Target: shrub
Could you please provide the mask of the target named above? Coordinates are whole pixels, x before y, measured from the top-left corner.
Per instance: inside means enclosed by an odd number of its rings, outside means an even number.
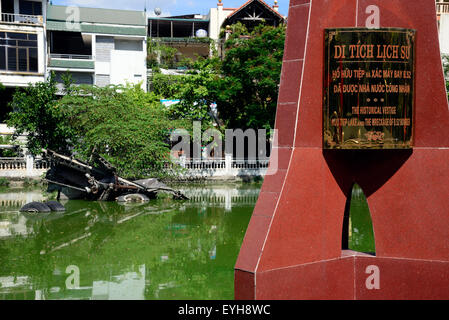
[[[0,187],[9,187],[10,183],[10,181],[6,178],[0,178]]]

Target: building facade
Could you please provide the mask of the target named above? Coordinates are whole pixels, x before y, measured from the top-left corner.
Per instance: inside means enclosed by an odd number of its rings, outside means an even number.
[[[165,45],[176,48],[180,57],[186,57],[195,59],[198,56],[206,57],[210,55],[215,44],[215,49],[220,49],[220,44],[225,37],[223,33],[227,26],[239,22],[245,25],[250,29],[263,21],[268,24],[276,26],[285,22],[286,18],[279,13],[279,7],[276,0],[272,6],[261,0],[250,0],[246,2],[239,8],[233,8],[225,7],[222,0],[218,0],[217,7],[209,9],[208,15],[190,14],[181,16],[163,17],[150,17],[148,20],[148,33],[149,41],[157,41]]]
[[[75,85],[84,84],[102,86],[124,84],[140,84],[143,90],[147,89],[147,68],[146,64],[147,52],[147,20],[145,11],[133,11],[57,6],[50,5],[47,0],[0,0],[0,136],[11,136],[15,129],[7,127],[5,123],[8,113],[12,111],[10,104],[15,91],[30,84],[45,81],[54,71],[58,85],[62,89],[63,75],[69,72]],[[15,146],[1,145],[2,149],[9,149]],[[25,141],[27,137],[20,137],[18,140]]]
[[[146,62],[147,50],[146,39],[147,33],[145,12],[91,8],[80,8],[49,5],[47,19],[48,52],[48,72],[54,72],[58,82],[62,82],[63,74],[69,72],[75,84],[88,84],[102,86],[124,84],[141,84],[144,90],[146,86]]]
[[[157,41],[176,48],[180,57],[194,58],[198,56],[207,57],[211,52],[211,43],[215,43],[217,49],[227,26],[240,21],[250,28],[262,21],[274,25],[286,22],[286,18],[279,14],[279,7],[276,0],[269,4],[262,0],[249,0],[238,8],[228,8],[222,0],[218,0],[216,7],[210,8],[207,15],[191,14],[169,17],[148,17],[145,11],[134,11],[93,8],[81,8],[50,5],[47,0],[0,0],[0,123],[4,123],[7,113],[11,111],[9,104],[16,89],[44,80],[52,72],[56,73],[57,81],[62,82],[63,73],[69,72],[76,84],[89,84],[104,86],[111,84],[142,83],[142,88],[146,90],[147,76],[147,41]],[[449,0],[436,0],[439,28],[440,46],[442,54],[449,54]],[[0,125],[0,134],[9,134],[10,130]]]
[[[46,0],[0,0],[0,82],[2,86],[0,89],[0,123],[4,121],[6,115],[10,110],[8,104],[15,90],[19,87],[24,87],[31,83],[36,83],[45,79],[46,67],[46,30],[45,26],[47,2]],[[1,134],[6,128],[1,128]]]

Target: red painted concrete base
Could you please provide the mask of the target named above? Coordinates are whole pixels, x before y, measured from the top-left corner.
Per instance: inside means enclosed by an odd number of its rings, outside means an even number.
[[[276,124],[279,144],[277,173],[266,177],[235,267],[235,299],[449,299],[449,113],[440,57],[434,0],[409,1],[403,0],[291,0]],[[322,106],[324,29],[340,27],[364,27],[367,18],[366,9],[370,5],[379,6],[381,26],[416,29],[415,145],[414,150],[322,151]],[[366,194],[373,222],[376,250],[376,257],[342,251],[342,235],[345,205],[354,183],[359,184]],[[368,289],[366,267],[372,265],[378,269],[379,288]]]
[[[333,259],[268,271],[255,274],[237,270],[235,279],[247,284],[236,293],[236,299],[243,300],[250,300],[255,299],[256,291],[253,284],[257,282],[257,299],[265,300],[269,299],[296,300],[349,300],[358,299],[362,300],[383,299],[395,300],[399,299],[424,300],[442,299],[447,296],[447,292],[449,285],[449,262],[445,261],[417,260],[393,258],[380,258],[353,252],[343,252],[341,257]],[[378,289],[372,287],[369,266],[376,266],[381,270],[379,279],[380,283]]]

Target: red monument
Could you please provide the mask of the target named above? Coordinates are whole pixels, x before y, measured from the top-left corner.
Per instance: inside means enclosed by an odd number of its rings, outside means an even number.
[[[440,56],[435,4],[433,0],[291,0],[276,123],[278,131],[278,172],[266,177],[235,267],[235,299],[449,299],[449,112]],[[382,101],[380,109],[361,109],[374,103],[350,99],[352,106],[343,101],[324,99],[328,91],[338,95],[338,85],[330,86],[337,76],[333,78],[325,59],[327,50],[331,58],[342,58],[345,38],[338,38],[339,43],[328,43],[329,32],[342,31],[346,28],[359,33],[357,41],[345,45],[375,45],[366,51],[377,69],[383,44],[364,41],[360,33],[367,30],[404,30],[414,42],[409,46],[413,61],[394,61],[394,72],[401,72],[402,86],[406,82],[414,84],[407,99],[392,100],[389,110],[387,101]],[[367,197],[374,229],[376,253],[372,255],[345,250],[342,244],[345,207],[355,182],[361,187]],[[369,129],[370,120],[351,133],[348,123],[360,121],[360,110],[378,112],[402,112],[399,119],[380,124],[393,133],[388,147],[370,147],[385,134]],[[350,118],[345,120],[338,110],[343,107],[355,107]],[[402,63],[415,66],[410,75],[407,68],[396,67]],[[394,59],[395,49],[391,47],[388,57]],[[328,100],[328,107],[337,111],[326,114]],[[366,149],[356,147],[368,141]],[[384,76],[380,75],[381,81],[391,83]],[[408,109],[410,100],[413,105],[413,113]],[[352,51],[352,58],[357,58],[357,51]],[[397,111],[395,102],[403,106]]]

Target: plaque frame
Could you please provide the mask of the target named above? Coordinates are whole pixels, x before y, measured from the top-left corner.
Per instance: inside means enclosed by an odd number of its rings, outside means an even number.
[[[416,50],[416,29],[386,28],[373,29],[356,27],[358,28],[330,28],[324,29],[324,56],[323,79],[323,126],[322,131],[323,149],[331,150],[403,149],[413,149],[414,144],[415,112]],[[335,82],[331,75],[332,69],[337,63],[331,61],[331,47],[335,49],[335,42],[338,36],[344,34],[347,38],[348,34],[356,35],[359,44],[361,39],[371,38],[384,40],[400,34],[405,43],[411,46],[409,53],[410,57],[407,61],[395,61],[376,57],[370,61],[357,60],[340,60],[340,72],[348,70],[342,64],[350,65],[352,70],[357,69],[365,70],[365,74],[371,71],[370,64],[382,72],[386,68],[393,72],[397,70],[391,67],[396,64],[401,64],[405,67],[397,71],[411,71],[411,79],[404,84],[410,86],[410,94],[404,94],[396,93],[397,97],[393,99],[385,93],[383,98],[377,93],[357,92],[357,103],[350,102],[356,97],[352,94],[344,100],[344,92],[338,92],[340,103],[334,103],[336,94],[331,94],[332,87]],[[374,118],[375,122],[367,127],[365,124],[368,117],[370,124],[373,117],[365,116],[364,121],[360,122],[360,111],[377,108],[381,113],[379,118]],[[370,101],[370,98],[360,101],[360,96],[365,97],[369,94],[373,101],[381,101],[386,103],[394,99],[393,103],[377,106],[368,105],[363,107],[363,102]],[[395,112],[399,112],[405,117],[391,116],[385,116],[383,107],[394,107]],[[351,82],[354,86],[361,84],[370,86],[370,79],[366,78]],[[355,105],[359,110],[357,115],[350,113],[348,104]],[[373,45],[379,50],[378,45],[388,45],[388,43],[367,43]],[[358,43],[352,42],[345,43],[341,40],[341,45],[346,45],[348,50],[349,45]],[[342,75],[340,90],[343,91],[343,81],[345,80]],[[382,77],[376,80],[388,82]],[[380,32],[384,34],[383,38],[379,36]],[[334,121],[334,129],[330,123]],[[395,79],[397,83],[402,79]],[[344,53],[342,58],[347,58]],[[390,83],[389,85],[400,85]]]

